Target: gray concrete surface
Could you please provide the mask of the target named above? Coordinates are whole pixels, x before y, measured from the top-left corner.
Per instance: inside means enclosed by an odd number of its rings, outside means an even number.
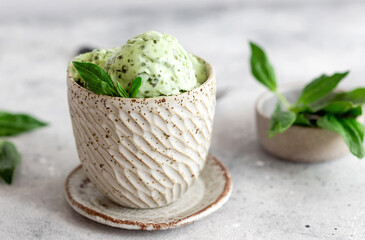
[[[242,1],[158,1],[153,4],[148,1],[9,1],[2,0],[0,4],[0,109],[15,111],[29,112],[50,123],[49,127],[11,139],[18,147],[23,159],[12,186],[0,183],[0,239],[215,239],[365,239],[365,162],[349,155],[336,161],[313,165],[288,163],[269,156],[259,146],[255,135],[253,106],[256,98],[264,89],[250,77],[248,62],[249,52],[247,41],[253,40],[265,46],[274,64],[280,83],[309,80],[323,72],[328,73],[350,69],[352,74],[340,85],[348,89],[360,85],[365,85],[365,1],[322,1],[256,0]],[[173,230],[157,232],[140,232],[117,229],[95,223],[79,215],[69,207],[63,195],[63,184],[66,176],[78,163],[67,105],[65,73],[67,64],[80,46],[87,45],[106,48],[122,45],[129,37],[151,29],[175,35],[186,49],[208,60],[216,69],[219,90],[228,93],[218,101],[211,152],[224,162],[230,171],[234,182],[234,190],[231,198],[223,208],[206,218],[191,225]]]

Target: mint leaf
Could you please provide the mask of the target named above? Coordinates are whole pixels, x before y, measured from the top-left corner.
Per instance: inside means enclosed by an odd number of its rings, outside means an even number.
[[[140,77],[138,77],[134,79],[131,85],[129,92],[129,97],[134,98],[135,98],[138,93],[138,91],[142,83],[142,78]]]
[[[73,65],[85,82],[88,89],[93,92],[100,95],[105,95],[114,96],[118,95],[116,93],[114,85],[112,81],[102,68],[95,64],[91,63],[87,63],[72,61]],[[109,91],[112,87],[115,91]],[[110,86],[106,87],[105,83]],[[105,82],[104,84],[102,83]]]
[[[47,124],[29,115],[25,114],[14,114],[2,111],[0,111],[0,136],[12,136],[25,132],[33,130],[40,127],[46,126]]]
[[[328,94],[334,89],[335,89],[338,84],[349,72],[347,71],[348,72],[340,73],[336,73],[330,76],[324,75],[322,75],[306,85],[297,101],[296,105],[300,105],[301,104],[306,105],[316,101],[324,97]]]
[[[11,184],[13,179],[13,176],[15,169],[19,163],[21,159],[21,157],[15,146],[15,145],[10,142],[2,140],[0,140],[0,178],[2,178],[6,183]]]
[[[365,150],[363,144],[364,133],[364,129],[359,126],[356,119],[350,118],[339,118],[333,115],[325,115],[318,120],[317,123],[318,126],[324,129],[336,132],[341,136],[349,148],[352,153],[359,158],[363,158],[365,154]]]
[[[259,46],[252,42],[250,42],[251,52],[251,72],[252,74],[256,79],[270,90],[275,92],[277,88],[276,79],[275,75],[274,70],[267,57],[263,49],[259,47]]]
[[[291,126],[292,126],[296,119],[296,114],[292,112],[286,112],[281,110],[280,104],[277,104],[277,106],[271,118],[270,123],[269,137],[271,138],[277,134],[285,131]]]
[[[117,83],[117,88],[116,88],[119,95],[124,98],[128,98],[129,96],[129,95],[121,85],[121,83],[120,85],[118,81]]]

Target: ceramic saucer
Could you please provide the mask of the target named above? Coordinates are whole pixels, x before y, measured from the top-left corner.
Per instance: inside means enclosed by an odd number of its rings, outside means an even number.
[[[162,230],[180,227],[198,220],[210,214],[220,208],[230,197],[232,190],[232,182],[228,171],[224,165],[216,158],[208,154],[206,164],[198,179],[192,187],[177,201],[169,205],[163,207],[151,209],[135,209],[123,207],[114,203],[99,192],[89,180],[81,166],[74,169],[66,179],[65,190],[66,199],[73,209],[82,215],[94,221],[114,227],[127,229],[142,230]]]

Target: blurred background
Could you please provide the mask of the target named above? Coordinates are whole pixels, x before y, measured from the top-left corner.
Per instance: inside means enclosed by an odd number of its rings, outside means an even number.
[[[13,139],[23,156],[20,172],[12,187],[0,185],[0,195],[4,188],[8,193],[0,197],[0,209],[4,216],[8,216],[8,221],[0,222],[0,227],[11,236],[65,236],[82,239],[94,228],[103,236],[116,237],[117,231],[92,223],[72,212],[63,199],[63,182],[66,176],[78,163],[69,116],[66,94],[66,66],[82,47],[109,48],[123,45],[130,38],[140,33],[152,30],[168,33],[176,37],[185,49],[207,60],[216,69],[218,90],[222,97],[218,100],[211,152],[220,158],[230,169],[235,185],[233,196],[224,210],[200,223],[208,227],[205,233],[234,239],[236,235],[228,235],[232,228],[240,236],[257,238],[264,232],[272,233],[273,238],[283,236],[295,236],[299,239],[328,239],[335,234],[341,239],[358,239],[364,231],[360,226],[364,224],[363,215],[355,209],[342,212],[338,218],[334,211],[351,205],[362,204],[351,200],[364,198],[365,193],[356,191],[364,182],[363,178],[353,179],[346,172],[336,171],[348,167],[360,176],[365,165],[350,157],[354,165],[350,167],[339,161],[337,165],[299,166],[273,160],[260,149],[255,136],[253,106],[256,98],[264,89],[250,76],[248,40],[252,40],[265,48],[275,68],[279,83],[311,80],[322,73],[350,70],[350,76],[340,85],[346,89],[365,84],[365,2],[361,0],[198,0],[172,1],[68,0],[58,1],[36,0],[0,0],[0,109],[16,112],[30,113],[50,123],[49,127]],[[294,208],[289,210],[279,204],[283,197],[299,185],[303,187],[292,201]],[[331,182],[322,199],[338,199],[338,193],[342,196],[340,202],[327,202],[323,205],[316,205],[318,198],[308,198],[323,191],[324,182]],[[198,234],[202,226],[196,223],[185,234]],[[180,235],[174,239],[184,239],[185,230],[176,230]],[[333,229],[342,224],[344,232],[338,233]],[[272,189],[271,182],[282,188],[279,192]],[[275,200],[270,205],[264,205],[266,199]],[[303,227],[310,222],[314,223],[310,229]],[[307,178],[313,179],[308,188]],[[165,232],[158,236],[172,236]],[[14,222],[24,227],[13,227]],[[21,206],[18,212],[10,210]],[[324,206],[330,210],[322,212]],[[129,236],[137,233],[124,233]]]

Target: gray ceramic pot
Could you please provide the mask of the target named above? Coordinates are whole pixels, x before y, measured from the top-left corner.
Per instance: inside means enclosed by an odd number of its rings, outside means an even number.
[[[270,118],[278,101],[277,97],[272,93],[267,91],[259,97],[256,103],[255,109],[256,113],[256,121],[257,133],[259,141],[265,150],[271,154],[282,159],[299,162],[319,162],[333,160],[341,157],[349,153],[349,149],[348,148],[342,139],[337,133],[317,128],[293,126],[283,133],[279,134],[272,138],[268,137]],[[303,85],[301,84],[292,84],[279,89],[290,102],[295,102],[299,96]],[[361,116],[360,120],[364,120]]]

